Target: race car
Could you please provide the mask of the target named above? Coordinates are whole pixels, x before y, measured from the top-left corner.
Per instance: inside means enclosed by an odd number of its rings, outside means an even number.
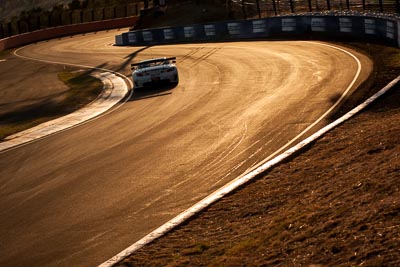
[[[131,69],[133,70],[132,75],[133,80],[135,89],[140,88],[156,83],[162,82],[164,81],[172,83],[178,84],[179,80],[178,71],[175,64],[176,62],[176,57],[171,57],[169,58],[165,57],[157,58],[141,61],[137,63],[131,64]]]

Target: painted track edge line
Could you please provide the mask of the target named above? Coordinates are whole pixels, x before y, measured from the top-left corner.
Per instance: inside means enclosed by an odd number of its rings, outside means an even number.
[[[257,164],[252,168],[249,170],[252,170],[262,165],[266,162],[273,158],[280,153],[286,149],[294,142],[301,137],[308,131],[317,124],[331,112],[334,110],[347,95],[356,82],[360,75],[362,66],[360,61],[359,60],[355,55],[344,49],[336,46],[324,43],[305,41],[308,43],[312,43],[328,47],[333,48],[342,52],[349,55],[351,57],[356,61],[358,67],[357,72],[354,78],[348,86],[345,91],[337,101],[321,116],[313,123],[305,129],[290,141],[286,144],[273,153],[265,159]]]
[[[237,178],[208,196],[155,230],[124,250],[98,266],[99,267],[110,267],[114,265],[132,254],[139,249],[167,233],[177,226],[181,224],[194,215],[200,212],[205,208],[216,202],[226,195],[230,193],[276,165],[302,149],[304,147],[320,138],[325,134],[357,114],[390,90],[395,85],[400,81],[400,75],[383,88],[365,101],[338,119],[318,131],[309,137],[272,159],[268,161],[254,170],[244,175]]]

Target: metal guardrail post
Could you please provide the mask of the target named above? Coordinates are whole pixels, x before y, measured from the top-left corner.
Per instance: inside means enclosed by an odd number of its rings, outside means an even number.
[[[2,22],[0,25],[1,25],[1,35],[3,39],[6,35],[4,30],[4,26]]]
[[[246,19],[246,15],[245,6],[244,0],[242,0],[242,10],[244,18],[245,19]]]
[[[21,22],[19,19],[16,23],[17,27],[17,34],[21,34]]]
[[[313,0],[308,0],[309,13],[310,12],[312,12],[312,2],[311,1]]]
[[[28,32],[31,32],[32,31],[31,22],[31,17],[32,16],[28,15],[27,20],[27,28]]]
[[[8,36],[12,36],[13,34],[12,29],[12,25],[10,21],[9,23],[7,23]]]
[[[261,13],[260,9],[259,0],[256,1],[257,5],[257,9],[260,20],[261,18]]]
[[[294,7],[293,0],[289,0],[290,4],[291,13],[296,13],[294,11]]]
[[[396,0],[396,13],[400,14],[400,0]]]
[[[274,12],[275,15],[278,15],[277,10],[276,4],[275,0],[272,0]]]

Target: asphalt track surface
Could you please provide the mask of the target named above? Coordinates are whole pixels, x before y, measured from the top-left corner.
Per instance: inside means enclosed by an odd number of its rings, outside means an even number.
[[[171,45],[144,47],[113,47],[116,30],[63,38],[35,44],[19,50],[21,56],[45,60],[106,68],[130,75],[129,64],[133,61],[163,56],[176,56],[181,81],[176,88],[166,87],[135,92],[132,98],[110,113],[83,125],[0,154],[0,266],[95,266],[110,258],[165,222],[233,179],[247,171],[291,141],[316,121],[321,122],[291,144],[304,138],[329,122],[322,115],[333,106],[356,78],[352,90],[369,76],[373,64],[364,56],[351,51],[358,59],[337,48],[319,42],[306,42],[262,41]]]

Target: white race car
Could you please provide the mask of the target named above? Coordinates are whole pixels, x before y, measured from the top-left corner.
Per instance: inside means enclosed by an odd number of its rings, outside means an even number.
[[[177,84],[179,81],[178,71],[175,64],[176,62],[176,57],[172,57],[168,58],[164,57],[162,58],[158,58],[147,60],[141,61],[137,63],[131,64],[131,68],[133,71],[132,76],[134,83],[135,89],[144,87],[145,86],[164,81]]]

